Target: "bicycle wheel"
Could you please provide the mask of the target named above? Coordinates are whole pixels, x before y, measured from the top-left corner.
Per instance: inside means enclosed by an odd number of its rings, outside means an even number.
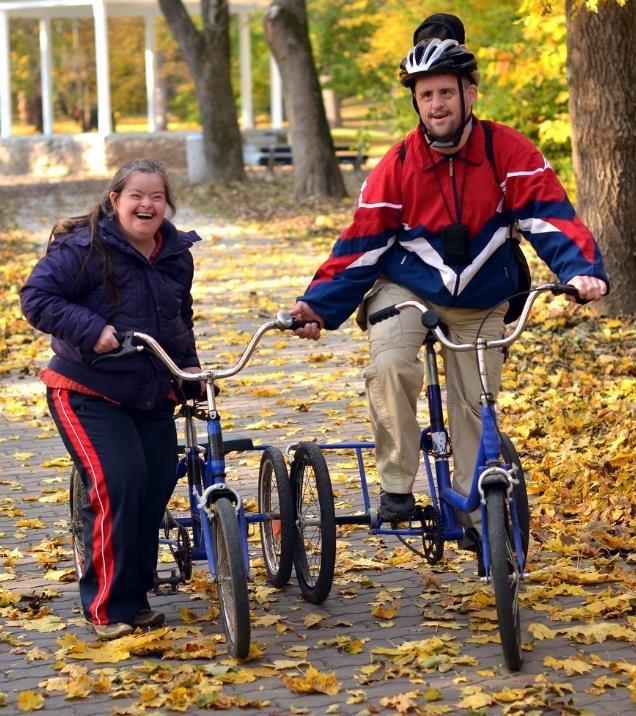
[[[514,469],[514,476],[520,483],[514,486],[513,492],[515,500],[516,512],[521,534],[522,544],[524,552],[524,558],[527,557],[529,543],[530,529],[530,515],[528,499],[523,467],[514,445],[508,435],[502,433],[501,438],[501,449],[503,458],[505,463],[511,465]]]
[[[294,524],[293,502],[288,472],[283,455],[277,448],[269,447],[263,451],[260,465],[258,487],[258,497],[259,511],[264,518],[260,525],[261,544],[266,572],[269,582],[276,587],[283,587],[288,583],[293,566]]]
[[[512,545],[505,487],[491,487],[486,494],[488,537],[490,552],[490,570],[495,598],[499,631],[505,663],[510,671],[519,671],[522,661],[521,650],[521,630],[518,594],[520,583],[520,576],[515,553]]]
[[[83,516],[83,508],[87,501],[87,493],[77,469],[73,466],[70,477],[70,486],[69,490],[70,506],[70,526],[71,542],[73,554],[74,565],[78,582],[84,573],[85,567],[85,546]]]
[[[245,658],[249,652],[250,640],[250,622],[247,580],[243,560],[242,543],[235,510],[229,499],[221,497],[214,504],[214,516],[211,523],[215,554],[216,578],[221,615],[228,646],[228,652],[237,659]]]
[[[294,499],[296,531],[294,549],[294,564],[296,573],[303,596],[310,602],[317,604],[325,600],[330,592],[334,576],[336,543],[335,514],[332,489],[328,469],[320,448],[314,443],[304,442],[299,444],[295,451],[291,471],[291,477]]]

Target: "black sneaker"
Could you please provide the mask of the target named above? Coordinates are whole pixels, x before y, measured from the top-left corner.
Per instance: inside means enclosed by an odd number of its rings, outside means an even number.
[[[462,544],[460,548],[476,553],[478,573],[478,577],[485,577],[486,575],[483,559],[483,551],[481,538],[477,530],[471,527],[466,530],[466,540],[470,540],[470,542]]]
[[[403,494],[386,492],[381,489],[380,498],[380,502],[378,510],[378,514],[383,520],[393,522],[395,521],[406,520],[413,515],[415,508],[415,501],[412,493]]]

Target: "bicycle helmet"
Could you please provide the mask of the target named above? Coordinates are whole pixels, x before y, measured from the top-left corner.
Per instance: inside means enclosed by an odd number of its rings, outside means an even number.
[[[411,87],[417,77],[421,75],[434,73],[451,74],[466,78],[472,83],[478,86],[479,76],[477,72],[477,62],[473,53],[453,39],[446,39],[432,38],[418,43],[410,50],[400,65],[400,83],[406,87]]]
[[[466,113],[466,109],[462,79],[466,78],[471,84],[477,86],[479,82],[479,76],[476,59],[473,53],[453,39],[432,38],[420,42],[413,47],[402,61],[400,65],[400,81],[402,85],[411,89],[413,107],[419,116],[419,110],[415,96],[415,83],[418,78],[430,74],[450,74],[456,76],[461,106],[461,114],[463,120],[451,140],[441,140],[431,135],[422,121],[422,127],[431,147],[447,149],[457,147],[460,143],[464,130],[471,117],[471,112]]]

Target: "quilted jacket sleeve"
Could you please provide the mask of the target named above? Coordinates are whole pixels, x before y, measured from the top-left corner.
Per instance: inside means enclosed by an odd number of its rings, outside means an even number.
[[[78,278],[81,274],[85,253],[82,248],[67,241],[58,240],[50,249],[46,255],[38,261],[20,293],[22,311],[31,325],[41,331],[47,333],[84,352],[91,350],[102,330],[107,323],[106,319],[88,308],[77,304]]]

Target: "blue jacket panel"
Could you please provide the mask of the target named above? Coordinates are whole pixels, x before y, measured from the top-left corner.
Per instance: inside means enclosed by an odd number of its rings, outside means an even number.
[[[122,358],[106,359],[92,366],[97,354],[91,350],[104,327],[109,323],[119,331],[134,330],[148,334],[156,339],[180,367],[198,366],[193,329],[191,288],[193,276],[193,260],[189,248],[200,239],[195,232],[182,232],[166,219],[159,228],[164,241],[158,256],[152,263],[132,246],[123,236],[117,220],[105,218],[100,222],[101,237],[107,248],[118,293],[117,297],[104,285],[103,260],[91,246],[90,229],[85,227],[56,238],[50,245],[45,256],[37,263],[21,292],[22,310],[29,323],[39,330],[52,335],[51,347],[55,353],[48,366],[59,373],[124,405],[150,410],[167,398],[172,376],[159,360],[146,351]]]

